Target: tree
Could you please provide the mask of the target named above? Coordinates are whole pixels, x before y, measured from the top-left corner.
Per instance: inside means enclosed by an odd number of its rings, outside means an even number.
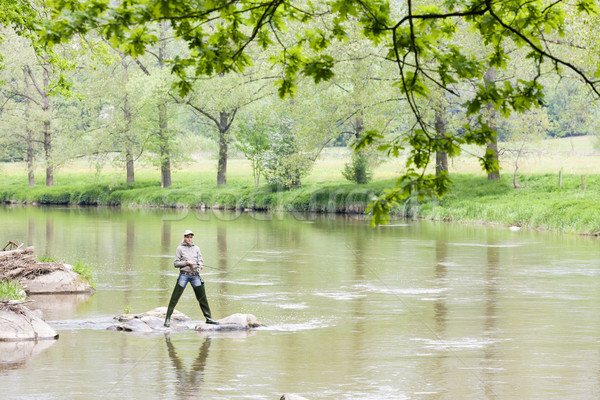
[[[80,139],[75,157],[88,157],[95,162],[98,169],[102,167],[104,163],[109,162],[125,170],[127,183],[135,183],[135,163],[143,156],[157,123],[152,123],[147,115],[151,113],[156,114],[156,106],[147,99],[155,97],[145,93],[152,86],[147,83],[149,79],[132,58],[110,47],[106,42],[95,42],[85,62],[79,64],[79,70],[73,79],[73,90],[77,93],[79,98],[68,105],[74,111],[79,109],[80,121],[67,127],[70,132],[76,132]],[[91,38],[87,38],[86,43],[90,43]]]
[[[10,100],[20,104],[25,122],[25,133],[21,136],[26,141],[29,184],[34,185],[33,170],[34,142],[42,143],[46,174],[46,186],[54,186],[54,170],[57,165],[55,158],[56,153],[53,148],[57,133],[52,125],[58,114],[54,98],[63,95],[70,96],[70,85],[64,75],[65,71],[72,69],[73,64],[61,55],[53,51],[46,51],[31,44],[31,40],[20,36],[16,31],[4,30],[4,36],[8,39],[2,44],[1,51],[5,53],[3,74],[6,80],[2,90],[5,96]]]
[[[534,109],[524,113],[519,113],[513,114],[503,121],[499,127],[502,132],[504,141],[504,145],[500,152],[505,153],[512,153],[514,157],[513,188],[522,188],[517,182],[517,174],[519,167],[519,161],[527,152],[526,145],[541,141],[547,135],[551,128],[552,124],[548,117],[547,108]]]
[[[0,0],[0,25],[6,28],[9,28],[18,35],[30,38],[31,40],[35,39],[35,30],[38,19],[38,15],[35,10],[34,5],[39,7],[39,3],[34,0],[33,1],[23,0],[16,1],[12,0]],[[0,33],[0,41],[4,40],[5,37],[3,33]]]
[[[246,50],[253,41],[265,48],[279,46],[278,36],[289,24],[331,16],[331,24],[327,30],[315,30],[310,27],[299,31],[296,45],[284,45],[277,60],[284,70],[278,85],[280,96],[293,95],[299,75],[307,75],[317,82],[332,78],[335,59],[326,52],[332,43],[346,39],[346,23],[359,24],[365,37],[376,43],[386,43],[389,58],[397,67],[396,85],[413,113],[414,127],[407,137],[410,148],[407,169],[394,188],[371,205],[374,224],[387,221],[389,210],[415,191],[419,197],[444,194],[451,182],[446,174],[435,176],[425,172],[437,150],[455,154],[464,143],[483,145],[493,141],[497,131],[482,119],[463,136],[451,135],[441,140],[426,123],[420,99],[430,95],[429,85],[437,86],[453,95],[451,84],[462,79],[482,79],[488,68],[503,69],[512,61],[504,46],[513,43],[527,50],[527,57],[540,73],[528,80],[505,81],[503,85],[478,85],[474,96],[465,103],[468,115],[476,115],[487,105],[505,116],[543,103],[543,87],[538,78],[544,73],[569,71],[584,81],[596,96],[600,96],[598,84],[582,66],[558,56],[556,38],[562,36],[570,18],[583,14],[597,15],[598,7],[595,0],[577,0],[573,3],[547,0],[451,0],[438,4],[410,0],[406,3],[390,3],[386,1],[334,0],[319,2],[272,0],[259,3],[249,0],[214,2],[147,0],[132,0],[111,5],[93,0],[57,0],[52,2],[55,12],[45,29],[46,41],[55,43],[90,29],[98,29],[113,42],[121,44],[129,54],[138,55],[159,39],[148,30],[149,25],[159,20],[170,20],[176,35],[187,43],[191,54],[175,61],[171,69],[180,79],[175,85],[183,96],[191,90],[190,79],[200,76],[243,71],[252,61]],[[453,41],[458,23],[467,24],[493,52],[490,58],[480,59],[468,55],[461,43]],[[497,161],[489,150],[480,160],[487,171],[497,170]],[[381,148],[394,154],[404,147],[397,140]],[[367,145],[381,136],[373,132],[363,138]],[[435,68],[425,68],[424,60],[437,60]],[[219,28],[208,31],[207,26]],[[191,67],[193,75],[187,76]]]
[[[269,149],[269,143],[267,135],[267,127],[262,123],[254,121],[243,121],[239,124],[236,135],[237,142],[236,146],[251,163],[255,187],[258,188],[260,183],[260,177],[264,170],[264,162],[265,154]]]
[[[228,159],[231,129],[238,113],[245,108],[271,94],[268,86],[265,82],[267,78],[266,72],[258,64],[242,73],[226,76],[221,74],[208,79],[198,79],[194,82],[192,91],[183,99],[177,99],[178,102],[187,105],[198,117],[208,120],[216,132],[218,147],[217,186],[227,185],[227,163]]]
[[[293,124],[289,120],[284,119],[276,126],[272,127],[268,133],[269,147],[263,157],[263,168],[267,182],[270,184],[285,188],[290,190],[301,185],[301,180],[310,170],[312,163],[306,161],[308,157],[307,153],[302,151],[301,147],[291,129]]]

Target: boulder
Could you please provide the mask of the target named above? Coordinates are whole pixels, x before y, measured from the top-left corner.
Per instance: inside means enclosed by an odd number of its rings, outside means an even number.
[[[282,400],[309,400],[301,396],[293,394],[285,394],[279,399]]]
[[[138,314],[125,314],[114,317],[119,323],[107,328],[110,330],[144,333],[174,331],[188,329],[186,322],[191,321],[188,316],[176,310],[175,309],[171,317],[171,327],[164,327],[164,321],[167,309],[166,307],[160,307],[144,313]]]
[[[8,251],[0,251],[0,279],[18,281],[25,289],[28,294],[51,293],[78,293],[85,292],[92,293],[94,291],[89,282],[80,275],[73,271],[71,265],[55,262],[38,262],[35,256],[33,247],[27,247],[27,248]]]
[[[80,293],[84,292],[88,293],[94,291],[89,282],[80,275],[71,270],[70,265],[64,264],[65,270],[56,270],[52,272],[36,276],[29,278],[21,279],[20,282],[24,287],[27,293],[32,294],[63,293]]]
[[[225,318],[217,320],[220,325],[208,324],[204,322],[197,325],[195,329],[202,332],[211,332],[234,331],[240,331],[247,330],[264,326],[253,314],[241,314],[234,314]]]
[[[58,335],[56,331],[47,324],[41,317],[40,312],[33,312],[18,301],[0,301],[0,341],[5,341],[48,340],[58,339]]]

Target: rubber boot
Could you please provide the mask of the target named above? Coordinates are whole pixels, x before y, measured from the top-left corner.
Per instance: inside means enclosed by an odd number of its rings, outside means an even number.
[[[170,327],[170,318],[185,288],[180,286],[179,284],[176,284],[173,290],[171,298],[168,307],[164,324],[165,327]]]
[[[213,320],[211,316],[211,313],[205,291],[204,284],[193,288],[196,297],[198,301],[203,314],[206,319],[206,322],[210,324],[214,324],[218,325],[218,322]]]

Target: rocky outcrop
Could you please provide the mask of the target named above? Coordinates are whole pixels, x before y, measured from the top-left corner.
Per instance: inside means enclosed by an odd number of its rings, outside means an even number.
[[[219,325],[209,324],[203,322],[197,325],[195,329],[202,332],[215,332],[238,331],[247,330],[264,326],[253,314],[234,314],[219,320],[218,319]]]
[[[41,319],[41,312],[35,312],[30,310],[21,303],[16,301],[0,300],[0,341],[16,341],[56,339],[59,338],[57,332]]]
[[[119,322],[108,328],[110,330],[143,333],[159,332],[183,330],[188,329],[186,322],[191,321],[188,316],[176,310],[173,313],[170,319],[171,323],[169,328],[163,326],[167,309],[166,307],[160,307],[144,313],[138,314],[125,314],[117,316],[113,318]]]
[[[25,288],[26,292],[31,294],[64,293],[89,293],[94,291],[89,282],[80,275],[74,272],[69,264],[64,264],[64,270],[58,270],[45,274],[39,275],[31,279],[26,279],[19,281]]]
[[[85,292],[89,293],[94,291],[89,282],[80,275],[74,272],[71,265],[54,262],[39,262],[34,255],[34,247],[26,247],[28,248],[0,252],[0,280],[9,280],[18,281],[25,289],[28,294],[55,293],[80,293]]]

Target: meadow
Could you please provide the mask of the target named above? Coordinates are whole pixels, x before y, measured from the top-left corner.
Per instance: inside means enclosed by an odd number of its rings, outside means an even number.
[[[197,154],[192,161],[173,169],[173,187],[161,190],[159,170],[148,166],[136,168],[136,183],[126,185],[124,171],[110,166],[100,169],[81,161],[63,167],[56,172],[53,187],[45,187],[43,170],[36,171],[37,186],[28,187],[25,166],[21,163],[0,164],[0,200],[7,203],[97,205],[129,207],[208,207],[280,211],[325,212],[363,212],[372,197],[393,186],[396,178],[404,171],[405,158],[383,159],[374,170],[372,183],[360,186],[346,181],[341,173],[351,154],[347,148],[327,148],[320,156],[309,175],[302,180],[302,186],[291,191],[279,190],[263,183],[259,189],[253,187],[252,172],[249,162],[235,155],[228,162],[227,186],[216,188],[216,160],[212,154]],[[454,181],[451,191],[442,199],[429,199],[421,202],[409,198],[396,212],[396,216],[471,223],[489,223],[582,234],[597,234],[600,230],[600,162],[600,152],[594,149],[598,138],[588,136],[548,140],[527,144],[519,159],[517,181],[522,188],[512,188],[516,153],[509,148],[519,148],[520,144],[501,144],[501,181],[488,181],[474,154],[481,154],[481,149],[466,147],[462,155],[451,160],[449,173]],[[559,187],[559,172],[562,176]]]

